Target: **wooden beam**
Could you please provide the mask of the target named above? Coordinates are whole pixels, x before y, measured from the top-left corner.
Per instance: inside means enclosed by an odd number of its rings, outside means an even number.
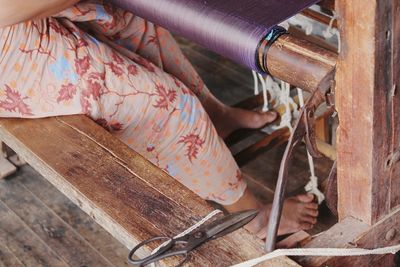
[[[172,236],[180,232],[211,211],[213,208],[181,184],[138,154],[84,115],[30,120],[16,119],[0,119],[0,138],[56,187],[122,243],[129,248],[150,237],[162,235]],[[263,255],[262,242],[242,229],[225,237],[210,242],[196,250],[192,255],[190,263],[195,266],[212,266],[229,265]],[[270,262],[268,266],[298,266],[289,258],[281,258]],[[171,266],[177,264],[177,258],[163,261],[163,265]],[[153,244],[137,256],[145,256],[157,245]]]
[[[263,63],[262,66],[267,66],[269,74],[304,90],[311,92],[322,85],[329,84],[333,78],[333,73],[335,69],[337,58],[337,54],[305,40],[289,35],[282,35],[270,47],[266,56],[264,54],[264,46],[268,45],[268,41],[264,40],[260,45],[258,58],[259,62]]]
[[[400,91],[400,41],[400,1],[393,1],[392,30],[392,48],[393,54],[391,66],[392,68],[392,89],[391,91],[393,96],[391,104],[391,110],[392,124],[391,122],[392,131],[391,136],[392,136],[389,161],[391,188],[391,208],[397,207],[400,203],[400,134]]]
[[[390,212],[391,206],[391,189],[393,180],[390,175],[394,167],[388,167],[388,159],[390,158],[393,135],[399,128],[398,115],[393,115],[392,108],[399,112],[399,106],[393,107],[393,95],[399,96],[393,89],[398,85],[393,82],[393,42],[394,30],[398,31],[399,26],[393,27],[394,20],[396,0],[373,0],[369,1],[359,0],[338,0],[337,5],[342,41],[342,48],[338,63],[336,79],[336,100],[340,123],[337,133],[338,167],[338,206],[340,219],[350,216],[357,218],[371,225]],[[396,14],[396,24],[400,23]],[[400,46],[396,43],[396,51]],[[392,190],[400,191],[398,187]]]
[[[328,25],[332,22],[331,21],[332,18],[327,15],[323,13],[321,13],[309,8],[302,11],[301,14],[320,23],[327,25]],[[337,28],[337,21],[335,20],[332,25],[332,27]]]
[[[334,11],[335,9],[335,0],[323,0],[317,4],[319,5],[323,8],[327,9],[328,10]]]
[[[312,248],[322,248],[326,247],[335,248],[354,248],[354,247],[370,249],[392,246],[400,243],[400,208],[392,212],[377,223],[372,227],[356,219],[350,217],[345,219],[311,241],[305,247]],[[302,257],[297,260],[303,266],[311,266],[315,267],[320,266],[387,266],[394,266],[393,259],[393,255],[367,255],[369,256],[351,257]],[[391,265],[382,265],[381,262],[393,261]]]

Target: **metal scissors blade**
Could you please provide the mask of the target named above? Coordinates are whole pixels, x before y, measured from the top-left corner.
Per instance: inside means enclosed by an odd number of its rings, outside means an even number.
[[[204,230],[206,231],[207,235],[211,238],[217,238],[228,234],[240,228],[248,223],[256,217],[258,213],[258,210],[245,210],[247,211],[242,211],[234,213],[229,214],[220,219],[218,219],[206,226]]]

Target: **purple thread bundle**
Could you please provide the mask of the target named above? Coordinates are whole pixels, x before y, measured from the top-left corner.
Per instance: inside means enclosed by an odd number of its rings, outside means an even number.
[[[111,2],[135,14],[167,29],[177,34],[187,38],[221,55],[225,56],[254,70],[259,70],[256,60],[256,55],[259,44],[267,34],[272,27],[292,16],[311,5],[319,1],[317,0],[108,0]]]

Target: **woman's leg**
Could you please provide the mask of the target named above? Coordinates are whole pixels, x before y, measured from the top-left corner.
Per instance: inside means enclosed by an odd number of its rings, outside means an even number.
[[[233,131],[240,128],[259,128],[270,122],[274,121],[278,115],[274,112],[267,112],[267,113],[251,111],[230,107],[224,104],[212,95],[192,65],[188,60],[171,34],[166,30],[151,23],[124,10],[123,10],[104,3],[103,8],[95,7],[96,3],[92,3],[93,8],[89,12],[98,14],[92,16],[99,19],[90,20],[82,23],[87,28],[107,38],[111,41],[143,57],[181,81],[199,98],[203,106],[211,118],[220,136],[224,138]],[[70,17],[74,14],[66,14]],[[69,13],[74,10],[68,10]]]

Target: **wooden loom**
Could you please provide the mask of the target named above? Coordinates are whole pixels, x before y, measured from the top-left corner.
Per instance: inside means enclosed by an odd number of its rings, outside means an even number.
[[[337,142],[338,171],[337,176],[339,222],[330,229],[307,243],[304,247],[353,247],[372,248],[386,246],[400,243],[400,97],[398,91],[400,75],[400,2],[395,0],[348,1],[336,0],[336,9],[342,40],[342,48],[337,60],[336,69],[335,103],[340,119]],[[213,209],[205,202],[84,116],[71,116],[34,120],[0,119],[0,138],[47,179],[127,247],[131,248],[140,241],[155,235],[164,234],[171,235],[186,228]],[[294,84],[301,81],[302,88],[311,90],[320,80],[307,75],[316,70],[330,71],[335,66],[336,54],[298,39],[286,36],[273,45],[269,62],[272,75]],[[244,230],[240,230],[224,238],[210,242],[196,251],[190,263],[196,266],[213,266],[228,265],[259,256],[263,253],[263,244]],[[317,258],[303,257],[295,260],[305,266],[360,266],[391,263],[394,255],[335,258],[331,257]],[[280,258],[264,264],[267,266],[299,266],[296,262],[288,258]],[[297,66],[296,62],[309,63],[317,69],[306,69],[303,74],[290,72]],[[283,135],[276,135],[276,139],[268,136],[262,145],[269,144],[274,140],[284,141]],[[322,1],[324,8],[333,9],[334,1]],[[168,266],[174,264],[172,259],[162,263]],[[277,68],[284,63],[286,68]]]

